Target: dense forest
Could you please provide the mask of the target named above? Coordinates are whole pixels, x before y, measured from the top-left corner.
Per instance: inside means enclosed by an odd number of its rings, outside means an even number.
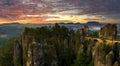
[[[14,40],[17,38],[12,38],[6,42],[3,43],[5,44],[0,44],[0,66],[15,66],[13,65],[14,61],[13,63],[13,59],[14,47],[13,49]]]
[[[36,28],[25,28],[23,33],[22,34],[19,38],[14,38],[10,40],[4,44],[0,45],[0,66],[27,66],[25,65],[30,66],[98,66],[94,64],[98,61],[105,63],[103,64],[107,64],[107,62],[103,59],[106,59],[100,56],[101,57],[99,61],[99,57],[95,57],[99,54],[103,54],[105,56],[107,56],[108,55],[111,50],[112,52],[112,50],[116,52],[116,50],[112,49],[112,46],[108,45],[106,45],[106,42],[101,43],[103,44],[97,45],[99,41],[96,39],[86,39],[86,37],[98,38],[99,34],[98,32],[93,32],[89,33],[89,30],[86,28],[81,28],[76,31],[70,30],[67,28],[63,26],[59,26],[58,24],[54,24],[56,25],[52,27],[51,26],[47,27],[47,26]],[[115,59],[120,57],[116,56],[115,55],[114,61],[111,63],[113,64],[117,61],[119,60]],[[22,46],[22,47],[17,48],[13,47],[18,45],[17,44],[23,45]],[[93,53],[94,51],[94,56],[92,55]],[[19,50],[22,49],[22,51]],[[97,61],[94,60],[98,59],[97,60]],[[103,62],[105,61],[106,63]],[[99,47],[101,48],[98,48]]]
[[[46,27],[36,28],[25,28],[24,33],[25,35],[29,35],[36,36],[36,39],[35,39],[37,43],[47,43],[48,45],[48,47],[54,47],[51,49],[54,49],[56,51],[58,63],[58,66],[79,66],[80,64],[83,65],[87,65],[87,66],[89,65],[87,61],[86,61],[88,58],[86,54],[84,53],[80,53],[79,55],[78,51],[80,43],[80,39],[79,32],[75,32],[72,30],[67,30],[69,29],[63,26],[59,26],[57,23],[54,27],[48,27],[44,26]],[[14,56],[13,54],[14,50],[13,45],[15,41],[16,38],[13,38],[11,39],[7,42],[5,44],[1,44],[0,47],[1,51],[0,49],[0,66],[13,66],[13,56]],[[50,56],[48,59],[49,61]]]
[[[35,37],[28,43],[33,43],[37,44],[41,43],[42,44],[47,44],[47,49],[48,47],[47,53],[43,54],[47,56],[45,57],[47,60],[42,62],[45,64],[47,64],[47,66],[51,65],[53,58],[54,60],[54,55],[55,55],[58,57],[56,58],[57,64],[55,65],[60,66],[93,66],[93,62],[91,60],[91,62],[87,59],[89,59],[87,53],[87,49],[86,51],[87,47],[88,41],[80,40],[81,37],[79,31],[81,30],[79,30],[76,32],[72,30],[67,30],[69,29],[63,26],[59,26],[58,24],[54,24],[56,25],[52,27],[48,27],[34,28],[25,28],[25,29],[23,33],[23,35]],[[80,53],[79,51],[79,47],[82,43],[84,41],[85,46],[86,44],[86,49],[83,51],[86,53]],[[94,33],[94,37],[96,34],[96,38],[97,37],[96,33]],[[32,44],[31,45],[32,47]]]

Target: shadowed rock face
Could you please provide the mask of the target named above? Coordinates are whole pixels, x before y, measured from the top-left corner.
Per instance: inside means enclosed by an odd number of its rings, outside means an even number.
[[[26,60],[25,66],[57,66],[57,59],[56,52],[54,48],[48,46],[47,43],[39,43],[34,39],[37,37],[33,36],[26,36],[25,35],[26,39],[30,39],[29,40],[26,40],[22,39],[23,43],[24,44],[22,44],[24,48],[22,49],[24,49],[23,53],[25,54],[22,54],[28,58],[25,58]],[[33,40],[29,41],[31,38]]]
[[[22,46],[17,39],[16,41],[15,39],[14,46],[14,66],[22,66],[23,65],[23,61],[22,54],[23,53]]]
[[[105,25],[105,26],[101,28],[100,33],[100,37],[104,39],[116,39],[117,35],[117,28],[116,24],[109,24]]]
[[[22,43],[16,40],[14,44],[14,66],[58,66],[57,63],[57,57],[56,52],[54,48],[54,47],[46,45],[48,44],[46,43],[41,44],[43,43],[39,43],[35,41],[35,37],[33,36],[26,36],[28,35],[24,36],[22,34],[22,40],[21,38],[22,42]],[[28,40],[32,39],[31,40],[31,41]]]
[[[86,24],[84,27],[85,28],[82,28],[78,29],[79,32],[81,36],[80,37],[81,42],[83,42],[84,39],[86,39],[84,38],[88,36],[89,32],[89,28]]]
[[[86,24],[84,27],[84,32],[87,37],[89,33],[89,28]]]

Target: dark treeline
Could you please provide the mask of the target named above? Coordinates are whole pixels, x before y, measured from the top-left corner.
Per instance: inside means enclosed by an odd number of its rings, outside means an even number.
[[[3,43],[5,44],[0,44],[0,66],[14,66],[13,63],[14,63],[13,58],[14,49],[13,46],[14,40],[17,38],[12,38],[6,42]]]

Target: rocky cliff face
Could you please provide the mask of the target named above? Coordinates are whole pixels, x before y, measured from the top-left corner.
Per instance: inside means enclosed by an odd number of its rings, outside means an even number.
[[[23,58],[21,57],[23,57],[22,53],[23,51],[22,46],[17,39],[16,41],[15,39],[14,46],[14,66],[19,66],[17,65],[22,66],[23,64]]]
[[[112,41],[108,39],[115,39],[116,35],[116,25],[109,24],[102,28],[100,32],[103,38],[107,39],[105,40],[98,38],[88,37],[89,32],[89,28],[86,26],[83,28],[78,30],[78,35],[76,35],[77,39],[73,37],[75,37],[74,33],[70,33],[69,31],[66,35],[65,33],[65,30],[60,32],[57,32],[55,34],[51,35],[52,34],[48,35],[49,34],[44,35],[44,33],[41,34],[43,35],[35,35],[37,34],[35,33],[33,34],[30,33],[31,29],[27,32],[25,33],[24,31],[23,34],[21,35],[21,39],[19,41],[15,41],[14,48],[14,65],[17,66],[70,66],[71,63],[74,66],[79,66],[79,64],[78,65],[74,65],[78,60],[75,63],[74,61],[80,57],[77,58],[77,56],[81,53],[85,55],[86,56],[82,56],[84,57],[88,56],[87,57],[83,62],[83,63],[86,62],[87,66],[93,62],[94,66],[120,66],[120,41],[119,41],[114,42],[113,40],[111,44],[109,41]],[[60,31],[60,26],[57,26],[59,29],[55,30],[56,31]],[[78,49],[76,50],[75,51],[77,45]],[[37,32],[39,31],[35,29],[34,29]],[[110,31],[106,29],[111,29]],[[61,33],[63,34],[59,35]],[[66,36],[65,37],[65,38],[62,37]],[[82,61],[78,62],[80,63]],[[108,35],[106,34],[109,33]],[[41,28],[39,30],[41,32],[40,30]],[[56,29],[55,27],[54,29]],[[43,31],[43,29],[41,30]],[[113,33],[112,31],[113,29]],[[51,33],[50,31],[49,33]],[[47,31],[46,32],[47,34]],[[49,36],[46,36],[47,35]],[[41,40],[43,41],[40,41]]]
[[[78,53],[84,53],[88,55],[88,60],[89,60],[88,64],[89,63],[93,60],[94,60],[94,66],[120,66],[120,43],[118,42],[114,42],[114,41],[111,43],[108,42],[112,40],[110,39],[114,39],[115,41],[117,34],[117,28],[115,24],[108,24],[102,28],[101,29],[100,34],[102,39],[98,38],[99,39],[95,38],[93,38],[85,39],[88,37],[84,36],[84,39],[80,40],[82,41],[82,43],[79,49]],[[84,29],[81,29],[80,32],[80,34],[84,34],[82,36],[85,34]],[[89,43],[86,43],[87,42]]]
[[[94,52],[93,56],[94,60],[94,65],[97,66],[119,66],[120,64],[119,57],[120,59],[119,55],[120,49],[118,49],[118,48],[120,44],[116,43],[111,46],[108,45],[103,43],[104,44],[99,44],[99,42],[98,42],[95,47],[94,51],[92,52]]]
[[[117,33],[117,28],[116,24],[109,24],[105,25],[105,26],[101,28],[100,33],[100,37],[104,39],[116,39]]]
[[[56,52],[53,46],[52,45],[50,46],[47,45],[47,43],[40,43],[35,40],[36,38],[36,37],[31,35],[31,36],[26,35],[22,34],[21,39],[21,41],[17,41],[16,39],[14,46],[14,66],[58,66],[57,63],[58,63],[57,61],[57,57]]]
[[[26,39],[24,43],[24,39],[22,39],[23,43],[22,44],[24,48],[23,51],[25,57],[24,58],[26,57],[26,64],[25,62],[26,65],[24,66],[58,66],[57,63],[57,57],[55,49],[54,50],[53,46],[48,46],[47,43],[39,43],[34,39],[37,37],[33,36],[25,36]]]
[[[89,28],[86,24],[84,27],[84,31],[86,37],[87,36],[89,35]]]

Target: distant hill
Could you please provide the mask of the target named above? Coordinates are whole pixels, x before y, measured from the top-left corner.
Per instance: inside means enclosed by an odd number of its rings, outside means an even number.
[[[106,24],[107,23],[100,23],[95,21],[91,21],[86,23],[88,25],[98,26],[102,26]]]
[[[27,24],[13,23],[7,23],[3,24],[0,24],[0,35],[4,35],[8,36],[4,38],[2,37],[0,37],[0,41],[1,39],[0,43],[2,40],[5,40],[10,38],[19,36],[23,31],[25,27],[30,27],[34,28],[44,26],[49,26],[47,27],[52,26],[54,26],[54,24]],[[84,26],[84,24],[78,23],[71,23],[73,22],[69,23],[62,23],[64,22],[58,24],[61,26],[64,26],[68,28],[69,30],[73,29],[75,31],[79,28],[85,27]],[[94,22],[88,22],[87,24],[90,29],[90,30],[94,31],[95,30],[99,30],[102,26],[106,25],[104,23]],[[117,28],[120,28],[120,24],[116,25],[119,27]]]
[[[87,22],[87,24],[99,24],[99,22],[94,21],[91,21]]]

